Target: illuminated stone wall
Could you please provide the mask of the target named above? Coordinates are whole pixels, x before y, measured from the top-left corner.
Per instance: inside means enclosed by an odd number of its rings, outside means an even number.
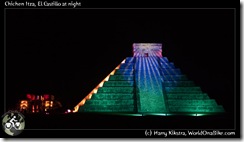
[[[199,86],[196,86],[194,82],[188,79],[186,75],[182,74],[181,70],[175,67],[173,63],[168,61],[167,57],[162,57],[162,44],[156,43],[135,43],[133,46],[133,57],[127,57],[124,63],[121,64],[114,74],[110,76],[108,80],[104,82],[102,87],[98,88],[97,92],[93,94],[91,99],[87,100],[84,105],[79,108],[79,112],[110,112],[133,113],[139,113],[143,114],[152,113],[163,113],[167,114],[174,113],[207,113],[224,112],[224,108],[216,103],[216,102],[213,98],[209,98],[208,94],[203,92]]]
[[[80,107],[79,112],[117,112],[132,113],[136,113],[135,91],[134,82],[134,62],[133,58],[127,58],[125,62],[121,64],[119,69],[116,69],[115,73],[109,77],[108,81],[104,81],[103,87],[100,87],[97,92],[93,94],[91,99],[86,101],[85,105]]]
[[[173,64],[169,62],[167,58],[161,58],[161,63],[163,82],[163,90],[167,107],[167,112],[176,113],[207,113],[224,112],[224,110],[223,106],[217,104],[215,100],[214,99],[210,99],[208,95],[205,93],[203,93],[200,87],[195,85],[193,81],[188,80],[186,76],[181,73],[179,69],[178,68],[177,70]]]

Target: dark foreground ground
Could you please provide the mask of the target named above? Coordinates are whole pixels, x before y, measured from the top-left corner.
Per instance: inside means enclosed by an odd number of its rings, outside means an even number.
[[[37,114],[25,115],[25,120],[26,124],[25,129],[18,137],[50,137],[61,138],[65,137],[80,138],[87,138],[104,137],[108,138],[113,137],[145,137],[145,130],[154,130],[159,129],[163,131],[176,130],[216,130],[226,130],[235,128],[235,124],[234,117],[228,114],[212,116],[147,116],[121,116],[98,114],[81,114],[76,113],[72,114],[65,114],[45,115]]]

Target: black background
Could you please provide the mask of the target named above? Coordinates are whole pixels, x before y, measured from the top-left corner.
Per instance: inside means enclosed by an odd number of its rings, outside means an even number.
[[[6,48],[7,54],[7,104],[18,100],[27,93],[41,94],[48,93],[55,95],[61,101],[63,105],[72,108],[85,96],[122,61],[126,57],[132,56],[132,43],[163,43],[163,56],[167,57],[177,67],[200,87],[220,104],[223,104],[228,111],[233,111],[234,91],[234,58],[236,53],[234,53],[234,9],[222,9],[214,10],[204,9],[190,10],[184,9],[180,10],[176,9],[142,9],[116,9],[112,10],[108,9],[94,10],[85,9],[65,10],[52,9],[40,10],[26,10],[23,9],[19,10],[7,10]]]
[[[223,105],[225,109],[230,115],[228,120],[223,121],[229,128],[233,128],[233,114],[235,110],[235,104],[238,108],[238,91],[233,87],[238,87],[239,79],[235,80],[234,76],[239,74],[239,49],[236,45],[235,36],[238,35],[235,31],[235,12],[239,12],[232,9],[143,9],[113,9],[7,9],[6,12],[6,80],[6,105],[7,109],[14,108],[19,99],[25,98],[26,93],[31,93],[38,94],[49,93],[55,95],[56,99],[60,100],[65,108],[72,108],[76,105],[105,77],[125,58],[132,55],[132,43],[163,43],[163,56],[167,57],[177,67],[208,94],[212,98],[216,100],[218,104]],[[85,3],[87,7],[92,4]],[[237,92],[236,97],[234,92]]]

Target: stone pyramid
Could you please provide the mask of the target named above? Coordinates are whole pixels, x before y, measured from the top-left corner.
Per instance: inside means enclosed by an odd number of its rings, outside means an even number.
[[[123,61],[95,88],[76,106],[74,112],[89,112],[110,113],[133,114],[156,114],[168,115],[179,114],[188,114],[195,115],[208,114],[223,113],[225,111],[222,105],[218,105],[215,100],[209,97],[208,94],[203,92],[200,87],[195,85],[193,81],[189,80],[186,75],[182,74],[181,70],[175,67],[173,63],[168,61],[167,57],[162,57],[162,44],[156,43],[133,43],[133,57],[128,57]]]

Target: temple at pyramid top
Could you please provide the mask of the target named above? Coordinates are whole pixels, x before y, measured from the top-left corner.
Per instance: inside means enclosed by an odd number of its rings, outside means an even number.
[[[145,56],[143,57],[153,56],[162,57],[162,44],[160,43],[134,43],[133,46],[133,56],[136,57],[141,57]]]

